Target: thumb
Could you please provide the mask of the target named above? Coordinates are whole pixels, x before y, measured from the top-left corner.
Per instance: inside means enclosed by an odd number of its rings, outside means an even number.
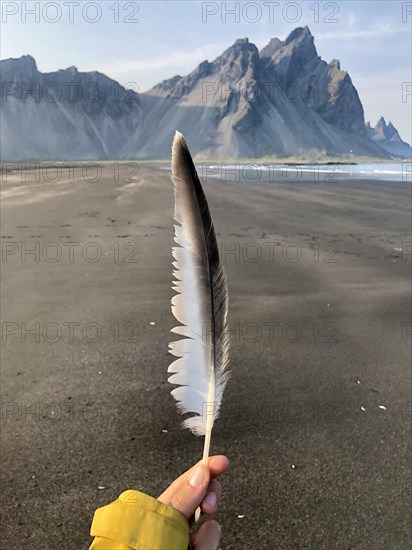
[[[191,537],[191,542],[193,550],[218,550],[221,536],[221,528],[218,522],[214,520],[209,520],[204,523],[201,526]]]
[[[202,463],[198,463],[190,473],[187,479],[171,498],[169,504],[171,506],[185,515],[188,520],[191,517],[204,498],[210,479],[210,473],[208,467]]]

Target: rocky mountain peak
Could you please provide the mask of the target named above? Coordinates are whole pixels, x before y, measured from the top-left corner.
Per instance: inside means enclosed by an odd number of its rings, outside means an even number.
[[[398,132],[390,121],[387,124],[383,116],[381,116],[376,125],[374,129],[374,133],[375,139],[389,139],[391,140],[399,138],[400,139]]]
[[[289,34],[284,43],[286,45],[292,42],[314,42],[314,38],[310,31],[309,27],[307,25],[304,27],[299,27],[295,29]]]
[[[341,70],[340,61],[337,59],[333,59],[329,64],[330,67],[336,69],[340,71]]]
[[[398,131],[390,121],[387,124],[385,119],[382,115],[373,129],[368,121],[365,126],[368,138],[377,143],[382,147],[393,155],[400,157],[409,158],[412,156],[412,147],[401,139]]]
[[[245,38],[242,38],[236,39],[234,45],[236,46],[240,46],[244,45],[249,44],[249,40],[246,36]]]
[[[219,83],[230,83],[237,82],[246,77],[253,80],[258,69],[260,62],[259,52],[255,45],[249,42],[248,38],[242,38],[237,40],[218,57],[214,61],[210,62],[206,60],[199,64],[197,68],[184,77],[176,76],[171,79],[165,80],[148,91],[148,95],[175,98],[187,96],[195,90],[205,84],[205,79],[209,79],[210,87]]]
[[[11,81],[15,82],[25,78],[30,80],[38,74],[38,71],[35,59],[29,55],[24,55],[19,58],[10,58],[1,61],[0,65],[1,77],[4,82]]]
[[[262,62],[271,79],[282,87],[285,91],[292,87],[299,91],[300,99],[321,116],[326,122],[343,130],[351,132],[361,136],[365,135],[365,126],[362,106],[356,90],[347,72],[342,70],[338,59],[333,59],[329,64],[322,60],[317,53],[313,36],[307,26],[294,29],[283,42],[272,39],[268,45],[261,51]]]
[[[279,39],[275,37],[275,38],[270,39],[269,43],[261,50],[260,54],[261,58],[265,58],[266,57],[270,58],[281,46],[283,42]]]
[[[314,43],[314,39],[307,26],[303,28],[300,27],[291,32],[283,42],[277,39],[272,39],[267,46],[262,49],[261,54],[263,63],[281,85],[285,86],[292,82],[297,82],[303,75],[304,79],[308,73],[313,73],[320,60],[318,56]]]
[[[393,131],[397,132],[397,131],[392,123],[389,121],[387,125],[387,129],[393,132]]]
[[[66,69],[67,74],[68,73],[74,75],[78,73],[79,72],[77,67],[75,66],[71,66]]]
[[[2,64],[12,66],[16,68],[24,68],[28,71],[36,70],[37,72],[37,67],[35,59],[30,55],[23,55],[19,58],[10,58],[2,61]]]
[[[378,121],[375,127],[376,128],[382,128],[386,127],[386,122],[384,117],[382,116],[381,116]]]
[[[248,39],[244,38],[245,39],[237,39],[234,44],[224,51],[222,55],[217,58],[213,63],[214,68],[220,70],[225,68],[233,71],[233,69],[237,70],[240,72],[245,72],[251,65],[254,66],[258,65],[260,60],[258,48],[254,44],[250,43]]]

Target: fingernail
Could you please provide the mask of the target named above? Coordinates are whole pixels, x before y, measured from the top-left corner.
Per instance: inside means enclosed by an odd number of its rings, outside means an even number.
[[[197,466],[192,473],[189,478],[189,485],[193,487],[198,487],[203,483],[204,479],[203,467]]]
[[[212,508],[216,508],[217,501],[217,497],[215,493],[211,492],[213,493],[208,493],[205,498],[205,500]]]

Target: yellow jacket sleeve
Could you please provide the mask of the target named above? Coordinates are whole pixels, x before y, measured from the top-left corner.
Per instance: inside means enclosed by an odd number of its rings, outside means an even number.
[[[189,539],[189,526],[188,521],[182,513],[160,502],[154,498],[138,491],[129,490],[122,493],[117,500],[95,511],[90,533],[94,538],[89,550],[187,550]]]

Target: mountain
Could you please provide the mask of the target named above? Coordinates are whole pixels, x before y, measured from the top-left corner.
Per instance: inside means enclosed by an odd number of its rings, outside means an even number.
[[[2,158],[11,160],[29,158],[56,159],[97,158],[169,158],[171,141],[176,128],[185,134],[193,152],[204,157],[259,157],[265,155],[315,155],[319,153],[334,155],[365,155],[386,158],[390,155],[375,141],[368,138],[361,102],[349,75],[340,69],[339,61],[335,60],[328,64],[318,56],[310,30],[306,27],[295,29],[284,41],[274,38],[260,52],[247,38],[238,40],[212,62],[204,61],[190,75],[173,77],[158,84],[146,93],[135,94],[99,72],[81,73],[74,67],[48,74],[38,72],[34,59],[29,56],[0,62],[0,74],[2,82],[1,123]]]
[[[195,154],[224,157],[257,157],[276,154],[281,156],[302,155],[311,151],[321,151],[330,154],[350,154],[386,157],[387,153],[366,138],[363,111],[358,95],[348,75],[336,67],[338,62],[328,65],[318,57],[309,28],[296,28],[284,42],[274,38],[261,52],[247,39],[240,39],[213,62],[205,62],[187,76],[176,76],[159,84],[145,94],[153,98],[154,120],[161,116],[162,126],[146,145],[147,149],[162,154],[169,147],[171,130],[177,127],[185,134]],[[138,142],[130,142],[129,154],[138,147]],[[168,109],[164,110],[164,101],[168,101]],[[328,84],[333,93],[328,93]],[[318,93],[310,92],[315,87]]]
[[[402,140],[397,130],[390,121],[387,125],[384,118],[381,117],[374,128],[371,127],[370,122],[367,122],[366,129],[367,136],[378,144],[392,155],[404,158],[412,158],[412,147]]]
[[[324,120],[330,124],[348,132],[352,132],[358,135],[365,135],[363,108],[356,90],[347,72],[341,70],[339,61],[335,59],[328,64],[318,56],[314,43],[314,39],[307,25],[304,29],[298,28],[293,31],[284,42],[273,38],[261,52],[261,57],[272,79],[280,84],[284,90],[290,90],[290,94],[295,94]]]
[[[18,59],[9,59],[0,62],[0,74],[2,86],[1,111],[1,158],[6,159],[101,159],[121,156],[124,143],[139,124],[141,113],[138,95],[125,89],[113,80],[98,72],[82,73],[73,67],[55,72],[44,74],[39,72],[34,59],[30,56],[24,56]]]

